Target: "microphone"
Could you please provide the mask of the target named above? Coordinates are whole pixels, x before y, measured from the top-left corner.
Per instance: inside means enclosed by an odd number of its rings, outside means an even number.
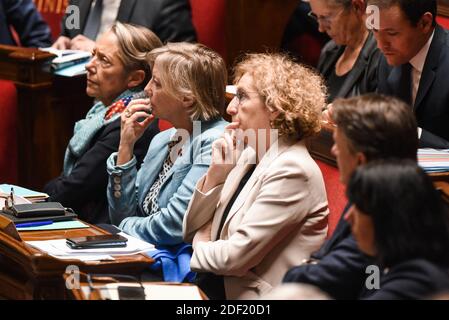
[[[148,96],[145,91],[141,91],[141,92],[136,93],[132,96],[132,100],[141,99],[148,99],[149,103],[148,104],[149,109],[142,110],[145,112],[149,115],[152,115],[152,110],[151,103]],[[146,117],[141,117],[137,119],[137,122],[142,122],[144,121]]]
[[[132,96],[132,100],[139,99],[149,99],[149,97],[146,93],[145,91],[142,91],[137,93]],[[150,115],[152,114],[152,109],[151,102],[148,104],[149,110],[143,110]]]

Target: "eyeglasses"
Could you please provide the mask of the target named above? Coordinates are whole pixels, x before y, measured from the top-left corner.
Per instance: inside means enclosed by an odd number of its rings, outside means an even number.
[[[307,15],[307,16],[311,18],[317,22],[322,24],[325,25],[330,25],[335,18],[342,13],[345,9],[346,8],[343,8],[338,11],[334,13],[324,16],[317,16],[313,11],[309,11]]]
[[[234,97],[237,101],[237,105],[240,106],[241,106],[241,104],[247,100],[251,99],[252,98],[248,95],[251,93],[258,94],[257,92],[250,92],[237,90],[237,91]]]

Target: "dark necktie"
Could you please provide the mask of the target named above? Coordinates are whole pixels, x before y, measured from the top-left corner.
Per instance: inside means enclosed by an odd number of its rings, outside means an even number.
[[[411,106],[412,106],[412,75],[411,77],[412,66],[410,63],[406,63],[401,66],[401,76],[399,86],[400,91],[399,93],[399,97],[404,101]]]
[[[88,38],[95,41],[98,34],[99,28],[100,30],[102,12],[103,8],[103,0],[96,0],[95,5],[91,9],[89,13],[88,19],[84,30],[84,35]]]

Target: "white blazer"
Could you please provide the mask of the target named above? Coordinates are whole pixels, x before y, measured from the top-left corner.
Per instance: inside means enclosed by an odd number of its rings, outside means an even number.
[[[227,299],[250,299],[257,298],[271,290],[274,286],[279,284],[288,269],[299,264],[320,247],[326,237],[328,212],[326,193],[321,171],[308,152],[303,142],[280,139],[276,148],[272,146],[263,157],[248,181],[232,205],[221,232],[217,238],[218,229],[224,211],[244,175],[251,168],[250,164],[238,164],[230,173],[224,184],[217,186],[205,194],[199,191],[204,183],[205,175],[198,182],[194,194],[183,220],[183,234],[185,242],[191,242],[197,230],[212,219],[211,242],[200,242],[195,246],[191,262],[191,270],[199,272],[210,272],[224,276],[224,281]],[[256,153],[251,149],[246,149],[240,159],[250,159]]]

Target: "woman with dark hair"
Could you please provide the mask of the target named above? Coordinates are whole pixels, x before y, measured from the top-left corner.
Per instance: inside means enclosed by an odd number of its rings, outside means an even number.
[[[352,231],[360,250],[374,258],[373,264],[381,269],[379,285],[375,290],[365,290],[360,294],[361,299],[423,299],[449,288],[449,215],[446,207],[428,176],[412,160],[391,160],[389,161],[375,161],[356,169],[348,184],[347,194],[349,200],[353,205],[346,217],[351,225]]]

